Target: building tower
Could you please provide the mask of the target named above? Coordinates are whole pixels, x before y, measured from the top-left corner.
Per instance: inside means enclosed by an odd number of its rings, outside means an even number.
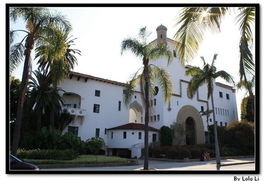
[[[156,32],[157,30],[157,39],[158,43],[165,43],[166,45],[167,33],[167,28],[163,25],[161,23],[161,25],[157,27]]]

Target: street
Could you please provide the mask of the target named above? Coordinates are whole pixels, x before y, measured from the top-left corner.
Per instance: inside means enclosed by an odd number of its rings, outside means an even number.
[[[158,161],[150,160],[149,163],[149,168],[153,168],[157,170],[166,171],[164,170],[175,171],[179,170],[186,171],[184,170],[190,171],[188,170],[197,171],[203,171],[203,170],[207,171],[216,170],[216,167],[215,160],[200,162],[202,161],[190,162],[176,162],[162,161]],[[86,167],[64,168],[56,168],[42,169],[39,171],[129,171],[138,170],[142,169],[143,165],[143,160],[139,160],[137,165],[128,166],[124,166],[102,167]],[[255,160],[252,159],[254,158],[246,158],[242,159],[230,159],[222,160],[222,164],[229,164],[229,165],[223,166],[222,165],[221,170],[255,170],[255,164],[253,163],[248,163]],[[234,165],[230,165],[231,164],[236,164]]]

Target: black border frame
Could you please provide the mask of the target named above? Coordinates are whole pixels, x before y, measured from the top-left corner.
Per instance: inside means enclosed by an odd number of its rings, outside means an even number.
[[[9,51],[9,29],[10,25],[9,18],[9,8],[12,7],[85,7],[83,8],[92,7],[133,7],[151,7],[149,8],[158,7],[164,8],[169,7],[210,7],[208,6],[215,7],[256,7],[255,32],[255,65],[256,85],[255,89],[256,99],[256,111],[255,128],[256,132],[255,147],[255,171],[249,171],[238,170],[224,171],[21,171],[9,170],[9,123],[8,125],[9,115],[9,62],[6,62],[6,125],[6,174],[234,174],[260,174],[260,108],[260,44],[260,3],[233,3],[229,4],[223,3],[216,4],[210,3],[183,3],[185,4],[177,3],[154,3],[156,4],[146,3],[141,4],[137,3],[130,3],[126,4],[116,3],[77,3],[79,4],[71,3],[57,3],[59,4],[43,3],[39,4],[35,3],[6,3],[5,13],[6,15],[6,60],[8,60]]]

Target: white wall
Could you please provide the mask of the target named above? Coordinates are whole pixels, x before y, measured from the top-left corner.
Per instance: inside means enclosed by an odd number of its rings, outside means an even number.
[[[140,144],[141,146],[141,148],[143,148],[144,140],[144,131],[140,130],[108,130],[107,133],[107,144],[109,148],[130,148],[134,145],[136,144]],[[152,136],[153,134],[157,134],[157,140],[159,137],[158,132],[150,131],[149,132],[149,143],[152,143]],[[127,137],[125,138],[127,139],[123,139],[123,132],[126,132]],[[141,139],[138,139],[138,133],[141,132],[142,134]],[[111,132],[113,132],[113,138],[111,138]]]

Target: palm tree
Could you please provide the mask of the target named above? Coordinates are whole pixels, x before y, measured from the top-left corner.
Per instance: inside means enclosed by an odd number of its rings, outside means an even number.
[[[209,109],[207,105],[207,110],[205,111],[200,111],[201,116],[206,116],[207,129],[209,130],[209,118],[210,114],[214,111],[210,110]],[[207,139],[207,142],[209,142],[209,136]],[[208,106],[208,103],[207,104]]]
[[[16,154],[20,139],[20,132],[23,113],[23,106],[26,99],[26,95],[29,77],[31,65],[31,54],[35,46],[42,42],[44,42],[48,39],[53,38],[49,35],[57,28],[60,28],[66,32],[70,31],[71,27],[68,21],[61,15],[53,15],[45,8],[12,8],[10,11],[10,18],[15,22],[19,17],[23,18],[26,23],[26,30],[15,30],[10,32],[10,43],[13,43],[13,34],[17,32],[22,32],[26,34],[19,43],[13,45],[10,50],[11,50],[9,58],[11,71],[16,68],[18,64],[24,60],[24,65],[22,79],[21,87],[18,104],[17,113],[17,117],[14,130],[12,147],[11,152],[14,154]],[[58,56],[65,49],[57,49]]]
[[[237,84],[237,88],[239,89],[243,89],[242,88],[246,90],[249,95],[249,96],[253,97],[254,96],[253,91],[252,91],[255,85],[255,76],[254,76],[250,79],[252,80],[242,80]]]
[[[75,64],[77,64],[77,60],[75,56],[75,54],[81,55],[79,54],[81,54],[80,50],[70,48],[74,45],[74,39],[69,39],[72,37],[69,37],[69,32],[65,32],[59,29],[55,30],[57,31],[53,31],[53,35],[52,36],[57,38],[52,38],[45,42],[42,42],[36,49],[36,58],[39,58],[38,63],[39,66],[42,70],[49,71],[52,80],[52,84],[56,90],[57,84],[64,78],[65,78],[74,67]],[[54,109],[51,109],[50,114],[50,124],[51,122],[50,128],[53,129],[54,127]],[[60,56],[53,56],[57,54],[57,52],[53,50],[56,50],[57,46],[58,46],[63,46],[65,50]]]
[[[227,72],[220,70],[222,71],[217,71],[217,70],[214,64],[217,57],[216,53],[213,58],[212,63],[211,65],[205,62],[204,57],[201,57],[201,58],[203,62],[203,70],[199,67],[193,66],[189,66],[185,73],[187,75],[192,76],[191,80],[188,86],[188,90],[191,96],[192,95],[193,96],[200,86],[204,84],[205,82],[207,85],[207,99],[209,100],[210,96],[211,98],[212,107],[214,126],[215,148],[216,162],[217,166],[217,170],[219,170],[221,165],[220,160],[220,156],[218,139],[217,132],[217,124],[215,116],[214,101],[213,97],[214,83],[215,79],[220,77],[221,78],[228,82],[233,83],[235,83],[234,82],[231,76]]]
[[[64,90],[52,86],[52,79],[51,74],[50,74],[46,71],[40,72],[42,71],[38,70],[34,72],[33,73],[35,77],[36,78],[32,77],[30,78],[29,87],[29,96],[31,104],[32,110],[37,113],[38,117],[37,122],[37,126],[36,130],[37,134],[40,131],[41,127],[41,119],[43,115],[47,115],[49,113],[51,109],[58,113],[61,111],[62,100],[59,94],[59,91],[63,91]]]
[[[149,93],[151,92],[154,93],[155,91],[154,85],[156,80],[162,88],[164,95],[164,99],[166,102],[169,101],[171,95],[172,85],[170,80],[169,75],[165,70],[154,65],[149,63],[153,60],[155,60],[160,57],[165,56],[168,58],[168,64],[172,59],[172,53],[168,49],[165,44],[147,44],[146,39],[148,35],[146,31],[146,27],[140,29],[139,36],[139,40],[135,39],[131,39],[131,38],[123,40],[121,47],[122,53],[126,50],[129,50],[142,60],[143,68],[139,69],[135,74],[132,79],[127,85],[125,92],[125,98],[124,100],[127,105],[129,103],[134,92],[134,89],[137,83],[141,83],[140,84],[141,93],[145,108],[145,117],[144,122],[145,120],[144,130],[145,134],[144,141],[144,170],[148,170],[148,134],[149,112],[150,107],[149,102],[150,97]]]
[[[225,7],[199,7],[195,8],[191,7],[192,8],[183,8],[180,15],[180,19],[177,24],[181,25],[180,26],[175,35],[176,40],[179,42],[178,54],[180,58],[183,63],[188,61],[194,58],[198,51],[200,43],[202,42],[205,30],[209,29],[213,30],[220,31],[220,25],[223,18],[230,10],[229,8]],[[240,67],[239,70],[240,76],[240,80],[247,80],[247,73],[253,74],[255,67],[253,60],[253,56],[251,51],[251,47],[253,43],[252,29],[252,25],[255,21],[255,7],[241,7],[237,9],[238,14],[236,18],[238,23],[241,34],[240,43],[239,41],[240,59],[239,63]]]

